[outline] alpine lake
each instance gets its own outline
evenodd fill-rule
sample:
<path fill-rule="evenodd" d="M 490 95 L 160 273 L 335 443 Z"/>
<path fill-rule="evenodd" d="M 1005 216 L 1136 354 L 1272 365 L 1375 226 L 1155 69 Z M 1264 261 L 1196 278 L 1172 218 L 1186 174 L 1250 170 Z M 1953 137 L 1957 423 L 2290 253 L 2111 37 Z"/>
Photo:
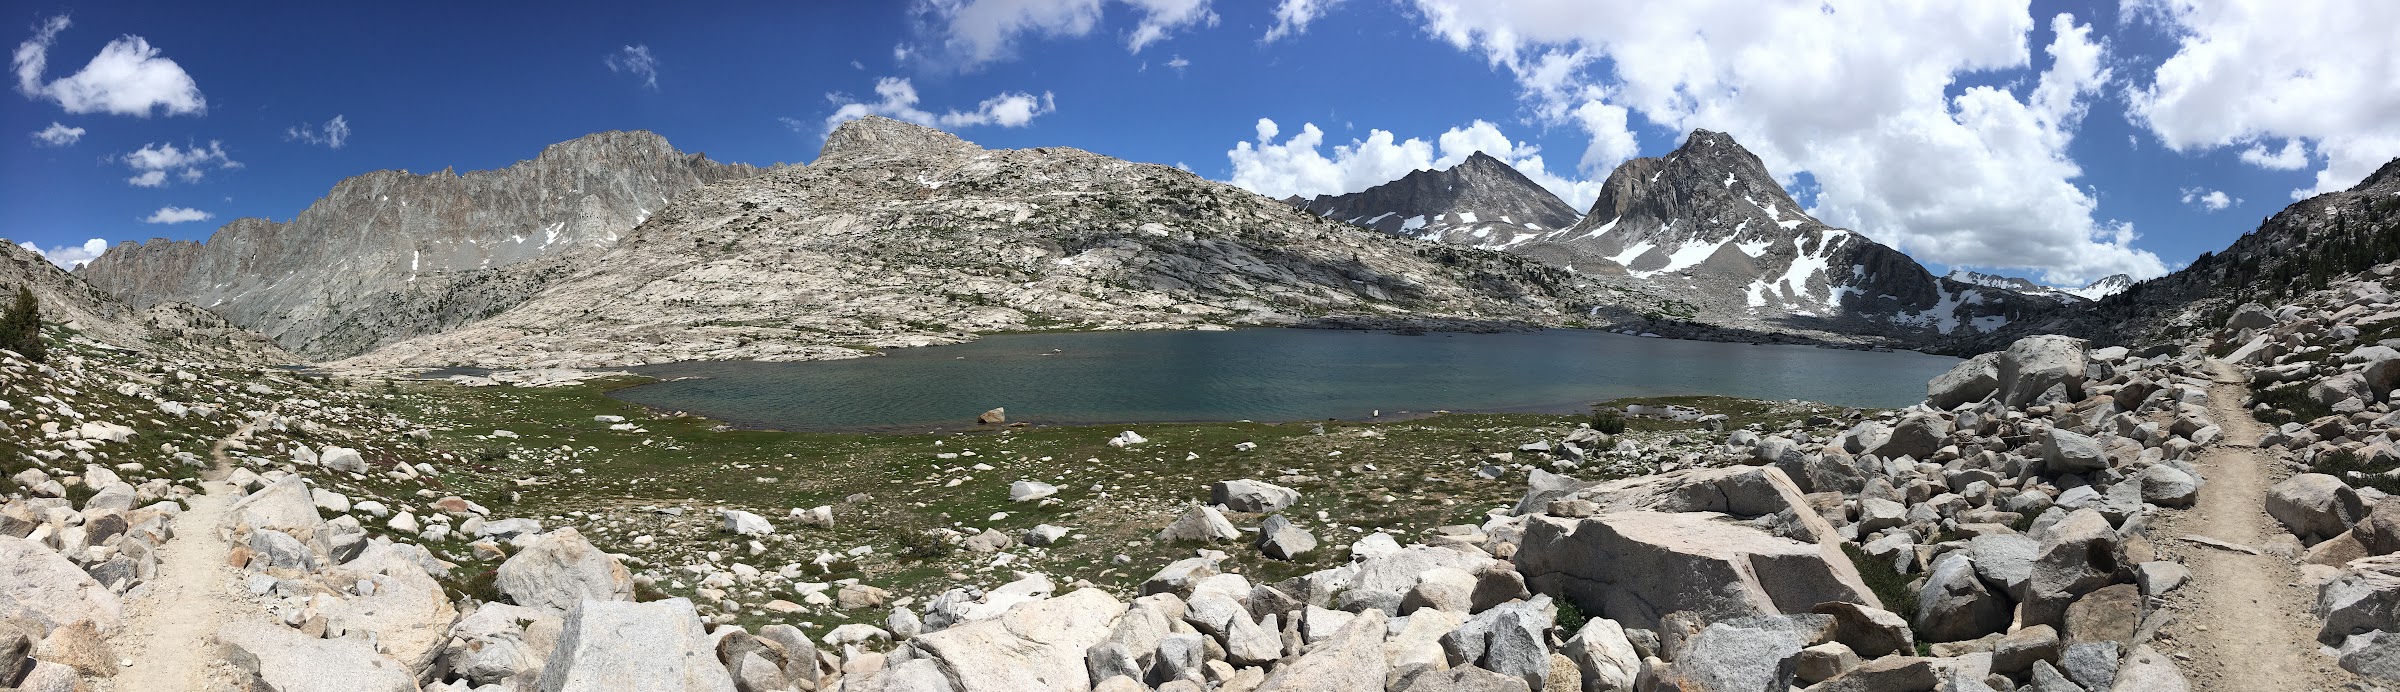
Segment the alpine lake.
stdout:
<path fill-rule="evenodd" d="M 1623 398 L 1697 395 L 1766 400 L 1798 400 L 1861 408 L 1902 408 L 1924 399 L 1926 381 L 1960 362 L 1955 358 L 1910 352 L 1674 340 L 1586 330 L 1408 335 L 1373 331 L 1261 328 L 1220 331 L 1061 332 L 1000 334 L 963 344 L 890 350 L 877 357 L 811 362 L 693 362 L 633 368 L 658 382 L 614 390 L 609 396 L 655 409 L 683 411 L 746 428 L 823 432 L 900 432 L 973 427 L 979 413 L 1005 406 L 1009 421 L 1048 425 L 1234 421 L 1395 420 L 1441 412 L 1579 413 L 1599 402 Z"/>

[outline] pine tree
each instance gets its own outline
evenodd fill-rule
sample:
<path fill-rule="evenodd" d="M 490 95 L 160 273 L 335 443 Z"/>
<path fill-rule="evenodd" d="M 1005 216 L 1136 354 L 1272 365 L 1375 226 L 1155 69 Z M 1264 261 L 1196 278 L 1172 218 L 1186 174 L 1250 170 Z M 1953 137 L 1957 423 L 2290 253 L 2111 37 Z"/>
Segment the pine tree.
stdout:
<path fill-rule="evenodd" d="M 46 361 L 46 348 L 41 337 L 41 320 L 38 300 L 27 287 L 20 286 L 15 302 L 4 314 L 0 314 L 0 348 L 14 351 L 35 362 Z"/>

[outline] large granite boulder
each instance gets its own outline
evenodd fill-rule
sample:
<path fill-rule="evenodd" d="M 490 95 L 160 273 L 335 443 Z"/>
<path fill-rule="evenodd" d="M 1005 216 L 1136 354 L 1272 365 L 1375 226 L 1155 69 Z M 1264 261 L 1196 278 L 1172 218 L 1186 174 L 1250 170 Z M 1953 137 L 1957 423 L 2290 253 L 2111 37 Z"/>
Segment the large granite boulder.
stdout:
<path fill-rule="evenodd" d="M 313 637 L 292 628 L 261 620 L 241 620 L 223 626 L 214 634 L 217 641 L 225 645 L 231 662 L 251 675 L 266 688 L 278 692 L 415 692 L 419 689 L 413 671 L 395 659 L 377 652 L 374 645 L 364 638 L 352 637 L 329 639 Z"/>
<path fill-rule="evenodd" d="M 2054 388 L 2062 388 L 2067 401 L 2078 401 L 2082 399 L 2088 356 L 2083 340 L 2057 335 L 2039 335 L 2020 339 L 2003 352 L 1997 363 L 1998 394 L 2002 403 L 2009 407 L 2021 407 L 2039 398 Z"/>
<path fill-rule="evenodd" d="M 642 603 L 607 600 L 583 600 L 567 614 L 555 649 L 541 673 L 542 692 L 600 692 L 604 690 L 654 690 L 662 692 L 735 692 L 734 680 L 714 653 L 714 646 L 690 601 L 681 597 Z"/>
<path fill-rule="evenodd" d="M 119 598 L 68 559 L 40 544 L 19 538 L 0 536 L 0 620 L 22 618 L 40 624 L 45 630 L 88 619 L 104 633 L 115 633 L 122 620 L 122 608 Z"/>
<path fill-rule="evenodd" d="M 941 662 L 955 692 L 1082 692 L 1094 686 L 1085 662 L 1087 651 L 1108 638 L 1126 606 L 1105 592 L 1087 588 L 1049 599 L 1021 604 L 994 618 L 971 621 L 912 639 L 913 646 Z"/>
<path fill-rule="evenodd" d="M 228 511 L 235 526 L 251 530 L 266 529 L 281 531 L 305 542 L 313 542 L 323 530 L 324 521 L 320 518 L 312 493 L 298 474 L 286 476 L 236 501 Z"/>
<path fill-rule="evenodd" d="M 1948 410 L 1963 404 L 1980 401 L 1997 391 L 1999 385 L 1997 365 L 2001 352 L 1989 352 L 1968 359 L 1927 383 L 1927 401 L 1933 408 Z"/>
<path fill-rule="evenodd" d="M 2089 508 L 2073 511 L 2045 531 L 2027 582 L 2022 618 L 2023 624 L 2063 626 L 2066 608 L 2083 595 L 2115 582 L 2122 560 L 2117 534 L 2100 512 Z"/>
<path fill-rule="evenodd" d="M 630 601 L 633 597 L 634 584 L 630 572 L 615 558 L 599 550 L 570 526 L 534 538 L 516 554 L 508 558 L 497 570 L 495 584 L 500 593 L 518 605 L 563 612 L 574 609 L 583 601 Z"/>
<path fill-rule="evenodd" d="M 1292 489 L 1270 483 L 1249 479 L 1218 481 L 1212 485 L 1210 503 L 1233 511 L 1255 513 L 1272 512 L 1289 507 L 1300 499 L 1300 493 Z"/>
<path fill-rule="evenodd" d="M 1383 612 L 1371 610 L 1352 619 L 1331 636 L 1310 646 L 1306 653 L 1279 668 L 1257 688 L 1257 692 L 1384 692 L 1387 661 L 1384 645 L 1386 622 Z"/>
<path fill-rule="evenodd" d="M 1737 466 L 1717 468 L 1696 468 L 1590 484 L 1559 497 L 1592 501 L 1598 512 L 1641 510 L 1669 513 L 1714 512 L 1745 520 L 1765 518 L 1777 533 L 1810 541 L 1830 544 L 1841 540 L 1836 530 L 1815 511 L 1803 492 L 1782 469 L 1772 466 Z"/>
<path fill-rule="evenodd" d="M 1974 639 L 2006 629 L 2010 623 L 2012 606 L 2006 597 L 1992 592 L 1978 576 L 1972 560 L 1961 551 L 1944 555 L 1935 563 L 1920 594 L 1913 632 L 1929 642 L 1947 642 Z"/>
<path fill-rule="evenodd" d="M 1539 516 L 1528 518 L 1523 539 L 1514 558 L 1517 569 L 1538 592 L 1562 595 L 1588 612 L 1599 613 L 1633 627 L 1651 628 L 1667 613 L 1689 610 L 1711 620 L 1762 614 L 1805 613 L 1822 602 L 1850 602 L 1882 607 L 1844 553 L 1836 545 L 1796 541 L 1712 512 L 1619 511 L 1582 519 Z"/>
<path fill-rule="evenodd" d="M 2327 474 L 2306 473 L 2295 475 L 2269 488 L 2266 503 L 2267 512 L 2302 541 L 2311 544 L 2341 534 L 2366 515 L 2366 508 L 2357 493 L 2340 479 Z"/>

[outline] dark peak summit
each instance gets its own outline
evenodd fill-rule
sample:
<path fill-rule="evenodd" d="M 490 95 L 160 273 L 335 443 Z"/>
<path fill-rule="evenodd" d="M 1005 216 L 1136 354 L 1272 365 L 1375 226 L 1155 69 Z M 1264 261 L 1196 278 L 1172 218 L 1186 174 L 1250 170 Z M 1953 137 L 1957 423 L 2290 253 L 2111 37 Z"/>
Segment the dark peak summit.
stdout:
<path fill-rule="evenodd" d="M 980 147 L 945 131 L 879 116 L 868 116 L 840 124 L 827 138 L 814 165 L 833 163 L 867 163 L 909 160 L 933 160 L 971 156 L 982 151 Z"/>
<path fill-rule="evenodd" d="M 1298 206 L 1314 214 L 1411 237 L 1482 246 L 1498 246 L 1524 234 L 1554 231 L 1572 225 L 1579 216 L 1574 208 L 1503 161 L 1480 151 L 1446 169 L 1416 169 L 1393 181 L 1358 192 L 1339 195 L 1323 195 Z"/>

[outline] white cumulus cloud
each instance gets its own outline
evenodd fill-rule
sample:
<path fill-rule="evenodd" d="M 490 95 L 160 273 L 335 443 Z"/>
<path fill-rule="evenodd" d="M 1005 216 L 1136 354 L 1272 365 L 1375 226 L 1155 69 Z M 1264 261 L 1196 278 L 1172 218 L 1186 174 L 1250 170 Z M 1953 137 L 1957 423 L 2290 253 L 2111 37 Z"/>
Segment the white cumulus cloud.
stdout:
<path fill-rule="evenodd" d="M 40 255 L 63 269 L 71 270 L 97 258 L 110 248 L 108 241 L 100 238 L 92 238 L 79 246 L 54 246 L 46 250 L 30 242 L 20 242 L 19 246 Z"/>
<path fill-rule="evenodd" d="M 1261 39 L 1265 42 L 1271 43 L 1283 38 L 1304 34 L 1310 24 L 1340 4 L 1343 0 L 1281 0 L 1274 11 L 1276 22 Z"/>
<path fill-rule="evenodd" d="M 1273 198 L 1352 193 L 1392 181 L 1412 171 L 1453 167 L 1478 151 L 1502 160 L 1579 209 L 1587 207 L 1598 194 L 1600 183 L 1568 179 L 1549 170 L 1537 147 L 1511 140 L 1494 124 L 1481 120 L 1447 130 L 1430 141 L 1419 138 L 1400 139 L 1392 132 L 1373 128 L 1365 139 L 1334 145 L 1330 157 L 1323 150 L 1325 133 L 1312 123 L 1304 123 L 1300 131 L 1278 142 L 1282 127 L 1270 119 L 1261 118 L 1256 125 L 1256 140 L 1240 142 L 1227 154 L 1233 168 L 1231 183 Z"/>
<path fill-rule="evenodd" d="M 143 37 L 127 35 L 108 43 L 81 70 L 54 81 L 44 82 L 49 50 L 57 35 L 72 24 L 64 15 L 43 22 L 32 38 L 20 44 L 11 57 L 19 91 L 30 98 L 56 101 L 67 113 L 107 113 L 148 117 L 154 110 L 173 115 L 206 113 L 206 101 L 191 77 L 174 61 L 165 57 Z"/>
<path fill-rule="evenodd" d="M 1137 15 L 1135 25 L 1126 38 L 1128 50 L 1135 52 L 1190 27 L 1216 26 L 1220 19 L 1210 7 L 1212 0 L 916 0 L 913 11 L 960 67 L 970 69 L 980 65 L 1013 57 L 1017 41 L 1023 38 L 1084 37 L 1100 27 L 1106 5 L 1126 5 Z"/>
<path fill-rule="evenodd" d="M 285 136 L 286 141 L 301 141 L 310 144 L 321 145 L 334 149 L 340 149 L 345 145 L 351 133 L 351 129 L 344 115 L 338 114 L 321 126 L 303 125 L 288 127 Z"/>
<path fill-rule="evenodd" d="M 1461 49 L 1479 53 L 1514 76 L 1538 118 L 1596 130 L 1586 169 L 1624 152 L 1614 113 L 1591 103 L 1618 107 L 1653 124 L 1680 131 L 1704 128 L 1730 133 L 1789 185 L 1805 171 L 1819 184 L 1816 214 L 1939 264 L 2031 270 L 2052 283 L 2073 283 L 2118 272 L 2144 278 L 2165 273 L 2155 254 L 2131 247 L 2131 226 L 2095 218 L 2097 199 L 2074 182 L 2082 171 L 2065 153 L 2090 100 L 2110 78 L 2108 45 L 2069 15 L 2051 17 L 2046 64 L 2034 80 L 1948 92 L 1968 75 L 2035 68 L 2036 23 L 2023 2 L 1893 3 L 1866 0 L 1646 3 L 1635 0 L 1413 0 L 1430 34 Z"/>
<path fill-rule="evenodd" d="M 938 114 L 919 108 L 920 96 L 907 78 L 885 77 L 878 80 L 875 90 L 878 100 L 870 102 L 839 93 L 829 93 L 826 97 L 838 107 L 823 121 L 826 133 L 843 122 L 873 115 L 877 115 L 931 127 L 955 128 L 986 125 L 1017 127 L 1028 125 L 1035 118 L 1055 111 L 1054 96 L 1048 91 L 1038 96 L 1025 92 L 1005 92 L 982 101 L 972 110 L 951 110 Z M 786 118 L 785 123 L 799 130 L 798 121 Z"/>
<path fill-rule="evenodd" d="M 243 165 L 229 158 L 218 141 L 213 140 L 205 147 L 190 144 L 180 149 L 172 144 L 151 144 L 120 158 L 137 173 L 127 181 L 136 187 L 160 187 L 165 185 L 170 174 L 187 182 L 197 182 L 204 178 L 206 169 L 213 167 L 223 169 L 239 168 Z"/>
<path fill-rule="evenodd" d="M 604 58 L 604 65 L 613 73 L 624 73 L 635 77 L 645 86 L 653 90 L 657 90 L 658 62 L 646 44 L 625 46 Z"/>
<path fill-rule="evenodd" d="M 2294 190 L 2294 198 L 2348 188 L 2400 153 L 2400 41 L 2393 40 L 2393 28 L 2400 25 L 2400 4 L 2381 0 L 2319 0 L 2299 6 L 2265 0 L 2122 0 L 2122 12 L 2147 21 L 2176 41 L 2176 51 L 2129 92 L 2130 115 L 2172 149 L 2186 152 L 2245 146 L 2240 160 L 2266 169 L 2289 170 L 2310 167 L 2309 150 L 2321 161 L 2313 186 Z M 2286 140 L 2278 152 L 2266 145 L 2273 139 Z"/>
<path fill-rule="evenodd" d="M 2287 140 L 2280 150 L 2269 150 L 2264 143 L 2254 143 L 2239 155 L 2240 161 L 2262 168 L 2274 170 L 2299 170 L 2308 166 L 2310 161 L 2305 144 L 2296 138 Z"/>
<path fill-rule="evenodd" d="M 78 142 L 86 132 L 86 128 L 76 127 L 68 127 L 54 121 L 49 127 L 31 134 L 36 143 L 43 146 L 58 147 L 70 146 Z"/>
<path fill-rule="evenodd" d="M 2210 212 L 2219 211 L 2240 204 L 2242 200 L 2231 197 L 2223 191 L 2197 187 L 2181 188 L 2181 203 Z"/>
<path fill-rule="evenodd" d="M 213 214 L 201 210 L 185 207 L 168 206 L 161 208 L 143 220 L 146 224 L 172 224 L 201 221 L 205 221 L 213 218 Z"/>

